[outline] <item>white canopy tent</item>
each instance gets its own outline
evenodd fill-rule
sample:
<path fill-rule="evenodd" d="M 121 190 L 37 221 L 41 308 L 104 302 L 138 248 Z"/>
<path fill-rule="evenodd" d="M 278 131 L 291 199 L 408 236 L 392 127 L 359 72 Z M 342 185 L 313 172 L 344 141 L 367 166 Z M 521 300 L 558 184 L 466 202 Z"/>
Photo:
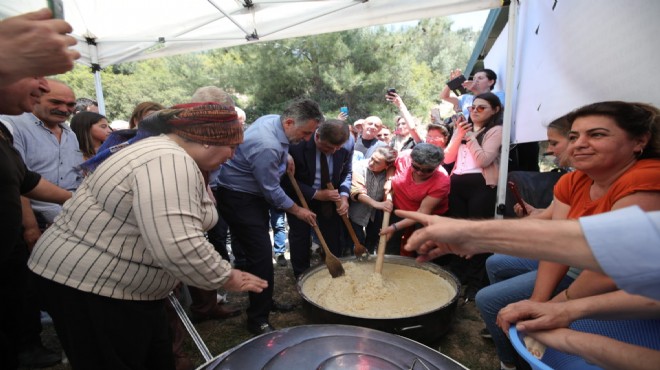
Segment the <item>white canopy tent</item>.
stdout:
<path fill-rule="evenodd" d="M 246 44 L 250 42 L 275 40 L 344 30 L 494 8 L 502 4 L 497 0 L 314 0 L 142 0 L 63 0 L 65 18 L 74 28 L 73 36 L 81 43 L 76 47 L 82 54 L 81 63 L 88 65 L 97 64 L 102 68 L 118 63 Z M 42 8 L 46 5 L 46 0 L 1 0 L 0 5 L 0 18 Z"/>
<path fill-rule="evenodd" d="M 97 96 L 100 109 L 104 113 L 104 103 L 99 70 L 114 64 L 258 42 L 269 41 L 331 32 L 494 8 L 502 4 L 497 0 L 321 0 L 142 0 L 63 0 L 65 18 L 73 27 L 73 35 L 79 42 L 75 48 L 82 54 L 79 62 L 92 67 L 95 72 Z M 0 18 L 40 9 L 46 5 L 46 0 L 0 0 Z"/>

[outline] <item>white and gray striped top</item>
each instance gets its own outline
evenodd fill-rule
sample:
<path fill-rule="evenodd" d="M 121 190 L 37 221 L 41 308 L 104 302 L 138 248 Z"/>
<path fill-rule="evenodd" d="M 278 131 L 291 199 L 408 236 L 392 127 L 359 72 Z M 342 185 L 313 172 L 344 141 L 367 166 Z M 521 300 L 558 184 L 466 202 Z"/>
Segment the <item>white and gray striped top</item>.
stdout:
<path fill-rule="evenodd" d="M 218 221 L 217 212 L 206 191 L 202 175 L 193 159 L 177 144 L 164 135 L 143 140 L 121 150 L 109 158 L 85 179 L 72 198 L 66 202 L 62 212 L 39 240 L 32 253 L 28 265 L 33 272 L 43 277 L 80 290 L 118 299 L 135 300 L 152 300 L 165 298 L 179 281 L 205 289 L 214 289 L 222 286 L 228 279 L 231 266 L 223 260 L 204 236 L 204 232 Z"/>

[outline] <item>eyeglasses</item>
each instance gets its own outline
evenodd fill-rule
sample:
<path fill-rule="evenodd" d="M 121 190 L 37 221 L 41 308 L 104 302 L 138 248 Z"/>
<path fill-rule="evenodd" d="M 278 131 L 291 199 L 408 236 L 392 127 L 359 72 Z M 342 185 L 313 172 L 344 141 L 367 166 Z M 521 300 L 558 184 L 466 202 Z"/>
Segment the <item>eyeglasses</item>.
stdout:
<path fill-rule="evenodd" d="M 488 106 L 481 105 L 479 106 L 470 106 L 468 109 L 475 111 L 478 113 L 480 113 L 484 111 Z"/>
<path fill-rule="evenodd" d="M 427 168 L 423 168 L 419 166 L 414 163 L 412 163 L 412 168 L 416 171 L 425 174 L 429 174 L 435 171 L 436 171 L 437 167 Z"/>
<path fill-rule="evenodd" d="M 426 141 L 434 141 L 443 140 L 447 138 L 444 136 L 427 136 L 426 139 Z"/>

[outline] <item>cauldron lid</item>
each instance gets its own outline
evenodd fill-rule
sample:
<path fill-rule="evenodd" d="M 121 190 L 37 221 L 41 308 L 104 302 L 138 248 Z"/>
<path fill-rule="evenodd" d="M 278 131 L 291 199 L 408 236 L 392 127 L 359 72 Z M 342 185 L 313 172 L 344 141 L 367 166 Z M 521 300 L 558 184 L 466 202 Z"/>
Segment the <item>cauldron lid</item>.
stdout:
<path fill-rule="evenodd" d="M 227 369 L 252 369 L 287 370 L 300 368 L 329 370 L 334 369 L 430 369 L 465 370 L 466 368 L 450 358 L 430 348 L 409 339 L 392 334 L 361 327 L 341 325 L 305 325 L 278 330 L 253 338 L 222 354 L 198 368 L 206 370 Z"/>

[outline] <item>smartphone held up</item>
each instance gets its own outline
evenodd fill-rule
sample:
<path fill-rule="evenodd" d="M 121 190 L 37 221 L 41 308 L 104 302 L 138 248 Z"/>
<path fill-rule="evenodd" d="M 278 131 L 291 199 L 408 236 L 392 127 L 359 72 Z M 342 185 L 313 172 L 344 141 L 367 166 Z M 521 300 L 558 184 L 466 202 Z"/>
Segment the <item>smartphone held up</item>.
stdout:
<path fill-rule="evenodd" d="M 64 19 L 64 12 L 62 0 L 47 0 L 48 6 L 52 13 L 53 20 L 54 19 Z"/>

